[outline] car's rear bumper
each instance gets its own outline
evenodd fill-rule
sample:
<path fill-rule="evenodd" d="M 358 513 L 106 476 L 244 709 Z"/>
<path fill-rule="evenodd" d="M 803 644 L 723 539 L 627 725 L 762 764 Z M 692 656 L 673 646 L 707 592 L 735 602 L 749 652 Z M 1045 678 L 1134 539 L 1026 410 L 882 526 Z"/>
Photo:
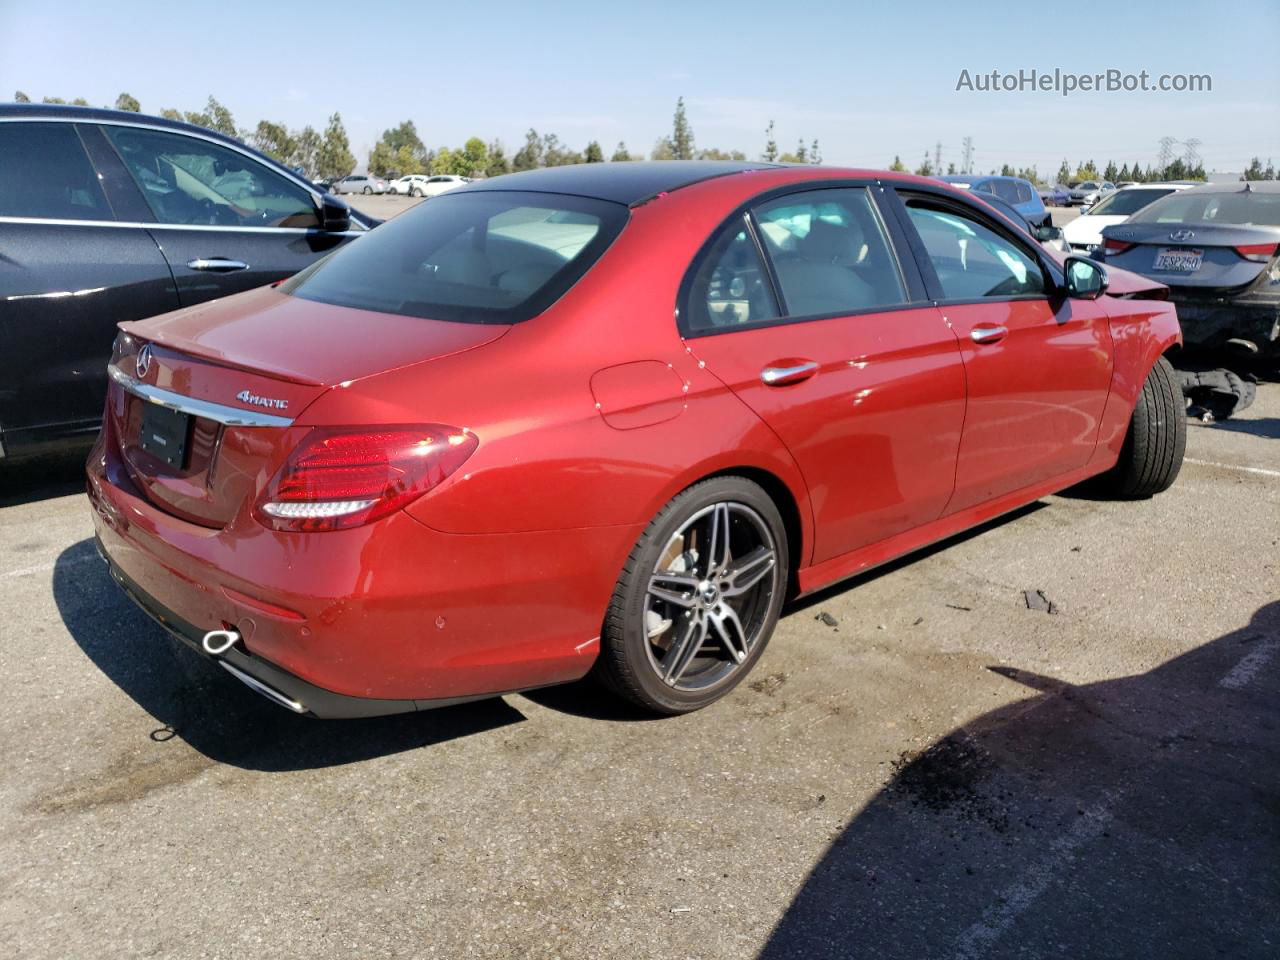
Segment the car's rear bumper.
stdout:
<path fill-rule="evenodd" d="M 1268 297 L 1249 292 L 1240 298 L 1217 301 L 1199 297 L 1189 297 L 1176 286 L 1170 286 L 1169 300 L 1174 303 L 1187 345 L 1195 347 L 1218 347 L 1232 339 L 1249 340 L 1262 350 L 1274 351 L 1280 342 L 1280 293 Z"/>
<path fill-rule="evenodd" d="M 357 530 L 288 535 L 264 529 L 246 516 L 219 530 L 196 526 L 159 510 L 132 486 L 106 453 L 102 438 L 88 461 L 88 487 L 98 540 L 116 579 L 132 597 L 185 642 L 198 643 L 209 630 L 232 629 L 243 638 L 226 656 L 228 663 L 295 700 L 316 716 L 352 716 L 400 712 L 574 680 L 586 674 L 598 653 L 601 622 L 623 561 L 641 529 L 629 526 L 493 535 L 444 535 L 402 512 Z"/>

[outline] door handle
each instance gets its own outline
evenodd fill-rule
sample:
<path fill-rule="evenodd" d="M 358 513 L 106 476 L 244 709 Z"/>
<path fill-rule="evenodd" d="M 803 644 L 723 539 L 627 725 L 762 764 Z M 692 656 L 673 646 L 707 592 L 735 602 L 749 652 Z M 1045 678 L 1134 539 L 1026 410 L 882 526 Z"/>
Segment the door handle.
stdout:
<path fill-rule="evenodd" d="M 1008 333 L 1008 329 L 1003 326 L 985 326 L 983 327 L 975 327 L 971 332 L 970 337 L 976 343 L 983 344 L 994 343 L 1003 339 Z"/>
<path fill-rule="evenodd" d="M 230 272 L 248 269 L 250 264 L 242 261 L 218 257 L 211 258 L 196 258 L 187 262 L 188 269 L 212 272 Z"/>
<path fill-rule="evenodd" d="M 812 377 L 818 371 L 819 363 L 803 359 L 786 359 L 777 361 L 761 370 L 761 381 L 768 386 L 782 386 L 797 383 Z"/>

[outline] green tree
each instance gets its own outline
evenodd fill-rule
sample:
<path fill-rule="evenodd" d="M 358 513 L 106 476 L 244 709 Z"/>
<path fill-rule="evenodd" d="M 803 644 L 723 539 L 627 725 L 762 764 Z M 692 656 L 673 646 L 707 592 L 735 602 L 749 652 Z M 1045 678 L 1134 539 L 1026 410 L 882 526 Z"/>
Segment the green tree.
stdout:
<path fill-rule="evenodd" d="M 1124 182 L 1132 180 L 1133 178 L 1130 173 L 1129 165 L 1125 162 L 1117 173 L 1117 178 L 1119 182 Z"/>
<path fill-rule="evenodd" d="M 295 165 L 303 168 L 305 174 L 310 180 L 318 177 L 316 166 L 321 140 L 320 136 L 312 126 L 308 125 L 295 135 Z"/>
<path fill-rule="evenodd" d="M 580 163 L 583 162 L 582 154 L 571 150 L 560 143 L 558 136 L 554 134 L 545 134 L 542 139 L 542 163 L 547 167 Z"/>
<path fill-rule="evenodd" d="M 71 102 L 72 105 L 81 106 L 89 106 L 89 102 L 85 98 L 81 97 L 76 97 Z"/>
<path fill-rule="evenodd" d="M 466 168 L 461 175 L 470 177 L 484 174 L 488 168 L 489 160 L 488 150 L 483 140 L 477 137 L 471 137 L 466 141 L 460 153 Z"/>
<path fill-rule="evenodd" d="M 249 144 L 261 152 L 287 166 L 294 166 L 297 162 L 296 157 L 298 150 L 297 140 L 283 124 L 263 120 L 258 123 L 255 129 L 248 139 Z"/>
<path fill-rule="evenodd" d="M 16 90 L 13 98 L 15 103 L 30 103 L 30 97 L 24 92 L 20 90 Z"/>
<path fill-rule="evenodd" d="M 485 176 L 490 178 L 506 174 L 511 171 L 511 164 L 505 153 L 505 148 L 500 140 L 496 139 L 489 144 L 488 151 L 489 161 L 485 171 Z"/>
<path fill-rule="evenodd" d="M 809 152 L 809 163 L 817 165 L 822 163 L 822 157 L 819 146 L 819 142 L 816 138 L 811 141 Z"/>
<path fill-rule="evenodd" d="M 397 172 L 402 176 L 413 174 L 421 174 L 426 171 L 422 161 L 422 154 L 405 144 L 396 150 L 394 157 L 393 170 Z"/>
<path fill-rule="evenodd" d="M 954 162 L 949 162 L 947 169 L 947 175 L 956 175 L 956 167 Z"/>
<path fill-rule="evenodd" d="M 764 150 L 760 156 L 763 161 L 771 163 L 777 160 L 779 151 L 774 134 L 774 122 L 771 118 L 766 128 L 766 142 Z"/>
<path fill-rule="evenodd" d="M 932 176 L 934 172 L 930 161 L 928 152 L 926 149 L 921 165 L 914 171 L 917 175 L 927 177 Z"/>
<path fill-rule="evenodd" d="M 604 161 L 603 151 L 598 141 L 592 140 L 587 145 L 584 152 L 584 162 L 589 163 L 598 163 Z"/>
<path fill-rule="evenodd" d="M 631 161 L 633 158 L 627 149 L 624 142 L 620 141 L 614 151 L 610 159 L 614 162 L 624 162 Z"/>
<path fill-rule="evenodd" d="M 122 111 L 138 113 L 141 109 L 139 101 L 131 95 L 123 91 L 117 98 L 115 102 L 115 109 Z"/>
<path fill-rule="evenodd" d="M 218 132 L 228 136 L 235 137 L 238 132 L 231 112 L 210 94 L 204 112 L 186 112 L 183 118 L 188 123 Z"/>
<path fill-rule="evenodd" d="M 1260 157 L 1254 156 L 1243 174 L 1243 180 L 1250 181 L 1256 181 L 1265 179 L 1265 172 L 1263 169 Z"/>
<path fill-rule="evenodd" d="M 650 154 L 650 159 L 656 161 L 671 160 L 676 159 L 674 146 L 670 138 L 666 137 L 660 137 L 655 143 L 654 147 Z"/>
<path fill-rule="evenodd" d="M 327 127 L 316 153 L 316 166 L 318 176 L 335 180 L 348 175 L 355 169 L 356 160 L 350 149 L 349 139 L 341 120 L 340 113 L 335 112 L 329 119 Z"/>
<path fill-rule="evenodd" d="M 1113 161 L 1109 160 L 1103 172 L 1103 178 L 1107 181 L 1114 183 L 1119 177 L 1119 171 Z"/>
<path fill-rule="evenodd" d="M 690 160 L 695 158 L 695 140 L 693 131 L 688 121 L 683 98 L 679 96 L 673 120 L 673 129 L 671 141 L 674 157 L 680 160 Z"/>
<path fill-rule="evenodd" d="M 512 167 L 516 172 L 535 169 L 543 165 L 543 153 L 542 140 L 535 129 L 531 128 L 527 131 L 525 145 L 513 156 Z"/>
<path fill-rule="evenodd" d="M 370 174 L 379 177 L 384 177 L 396 168 L 396 152 L 381 138 L 370 152 L 367 161 L 367 168 Z"/>
<path fill-rule="evenodd" d="M 180 122 L 184 122 L 184 117 L 181 112 L 173 108 L 165 108 L 160 111 L 160 117 L 167 119 Z"/>
<path fill-rule="evenodd" d="M 889 170 L 893 172 L 906 172 L 907 168 L 900 158 L 900 156 L 895 154 L 893 161 L 889 166 Z"/>
<path fill-rule="evenodd" d="M 1065 157 L 1057 173 L 1057 182 L 1061 184 L 1066 185 L 1071 179 L 1071 173 L 1069 165 Z"/>
<path fill-rule="evenodd" d="M 58 97 L 44 97 L 41 102 L 44 104 L 60 105 L 64 105 L 68 102 L 64 98 Z"/>

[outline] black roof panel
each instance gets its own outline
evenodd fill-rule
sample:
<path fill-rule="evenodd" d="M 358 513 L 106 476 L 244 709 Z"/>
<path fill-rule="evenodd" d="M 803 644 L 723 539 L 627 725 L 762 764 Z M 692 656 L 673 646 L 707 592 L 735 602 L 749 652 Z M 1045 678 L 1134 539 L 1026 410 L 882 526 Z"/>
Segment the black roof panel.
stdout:
<path fill-rule="evenodd" d="M 772 169 L 779 165 L 739 161 L 629 161 L 558 166 L 505 175 L 488 180 L 474 182 L 450 193 L 498 190 L 558 193 L 584 196 L 633 206 L 664 192 L 669 192 L 708 179 L 755 170 Z"/>

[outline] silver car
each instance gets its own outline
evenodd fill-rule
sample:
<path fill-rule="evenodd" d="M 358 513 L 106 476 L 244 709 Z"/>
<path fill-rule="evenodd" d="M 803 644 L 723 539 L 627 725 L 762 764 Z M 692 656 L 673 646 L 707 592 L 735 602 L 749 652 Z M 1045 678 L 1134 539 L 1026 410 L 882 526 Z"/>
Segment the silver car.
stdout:
<path fill-rule="evenodd" d="M 334 181 L 329 188 L 332 194 L 384 194 L 387 190 L 387 182 L 383 179 L 367 175 L 353 174 Z"/>

